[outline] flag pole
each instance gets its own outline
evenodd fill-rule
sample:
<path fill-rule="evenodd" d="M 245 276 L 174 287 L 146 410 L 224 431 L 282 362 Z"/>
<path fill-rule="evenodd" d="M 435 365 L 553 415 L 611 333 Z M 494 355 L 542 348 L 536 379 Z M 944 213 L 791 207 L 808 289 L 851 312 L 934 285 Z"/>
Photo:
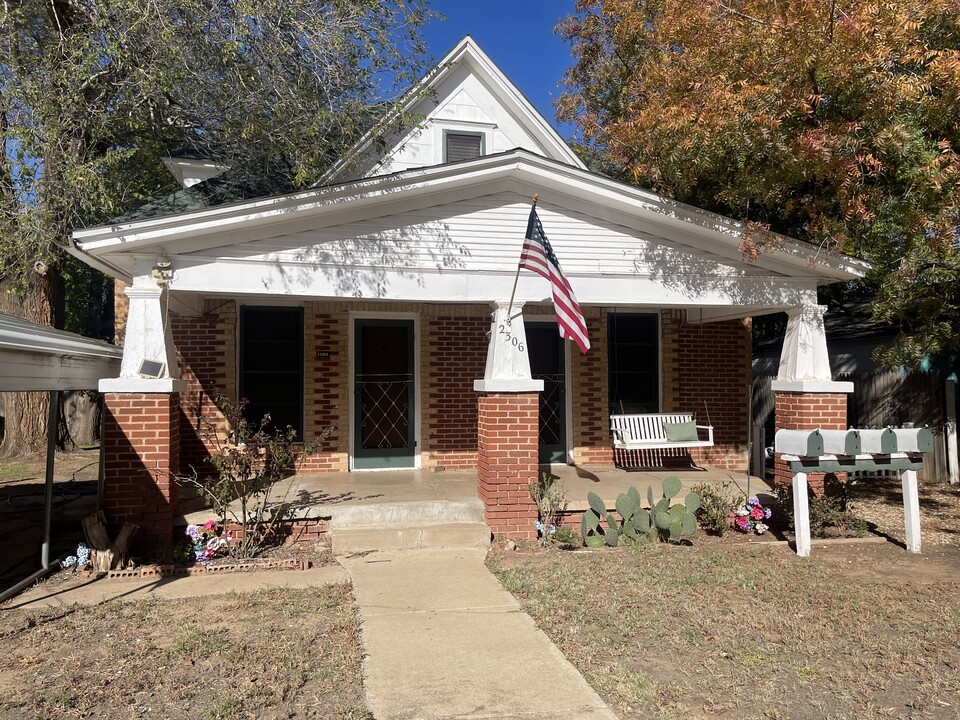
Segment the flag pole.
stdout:
<path fill-rule="evenodd" d="M 514 282 L 510 300 L 509 302 L 507 316 L 507 322 L 511 323 L 512 306 L 514 301 L 519 278 L 520 266 L 519 261 L 518 264 Z M 539 194 L 534 192 L 533 199 L 533 209 L 535 209 L 539 199 Z"/>

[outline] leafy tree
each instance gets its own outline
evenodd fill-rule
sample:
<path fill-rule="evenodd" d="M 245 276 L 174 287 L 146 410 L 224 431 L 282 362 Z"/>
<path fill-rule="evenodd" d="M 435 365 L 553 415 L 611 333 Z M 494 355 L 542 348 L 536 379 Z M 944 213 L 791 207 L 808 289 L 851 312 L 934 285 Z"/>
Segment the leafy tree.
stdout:
<path fill-rule="evenodd" d="M 935 355 L 955 361 L 960 353 L 958 230 L 960 226 L 960 125 L 956 113 L 960 100 L 960 1 L 956 0 L 647 0 L 578 0 L 576 12 L 559 25 L 576 58 L 559 105 L 560 118 L 575 121 L 582 144 L 606 154 L 633 181 L 675 198 L 747 221 L 742 248 L 749 259 L 771 248 L 768 229 L 812 242 L 824 251 L 843 252 L 867 258 L 877 266 L 869 281 L 878 292 L 874 317 L 901 324 L 901 338 L 882 355 L 887 362 L 913 364 Z"/>
<path fill-rule="evenodd" d="M 177 186 L 159 161 L 172 150 L 184 149 L 223 164 L 236 186 L 298 186 L 309 182 L 361 131 L 421 66 L 424 48 L 418 33 L 428 13 L 422 0 L 13 0 L 0 6 L 0 279 L 4 293 L 0 308 L 59 328 L 65 324 L 63 247 L 72 229 L 106 220 Z M 41 403 L 26 408 L 26 398 L 7 399 L 7 410 L 22 417 L 46 417 Z M 29 450 L 43 438 L 37 425 L 23 436 L 7 437 L 5 445 Z M 72 277 L 89 281 L 88 275 L 73 270 Z"/>

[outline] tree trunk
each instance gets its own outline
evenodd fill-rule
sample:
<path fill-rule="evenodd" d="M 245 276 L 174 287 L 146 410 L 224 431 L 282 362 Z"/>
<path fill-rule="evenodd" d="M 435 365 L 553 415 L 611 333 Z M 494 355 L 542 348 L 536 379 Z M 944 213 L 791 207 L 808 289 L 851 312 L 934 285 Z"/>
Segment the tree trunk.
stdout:
<path fill-rule="evenodd" d="M 45 451 L 47 440 L 47 424 L 49 409 L 49 400 L 47 392 L 10 392 L 4 394 L 4 436 L 0 446 L 0 458 L 20 457 Z M 23 296 L 19 297 L 14 293 L 0 292 L 0 311 L 42 324 L 62 328 L 64 319 L 64 302 L 63 279 L 56 267 L 40 266 L 30 276 L 29 287 Z"/>
<path fill-rule="evenodd" d="M 79 391 L 65 392 L 61 406 L 66 426 L 66 430 L 70 443 L 65 440 L 65 444 L 71 444 L 77 447 L 90 447 L 99 443 L 100 403 L 98 393 L 86 390 Z"/>
<path fill-rule="evenodd" d="M 106 527 L 105 514 L 101 511 L 83 519 L 82 524 L 90 551 L 90 561 L 93 569 L 96 573 L 101 574 L 117 567 L 123 568 L 126 566 L 130 540 L 140 527 L 132 522 L 125 522 L 115 540 L 111 543 Z"/>
<path fill-rule="evenodd" d="M 46 446 L 49 400 L 47 392 L 4 392 L 4 436 L 0 446 L 0 458 L 16 458 L 45 452 Z"/>

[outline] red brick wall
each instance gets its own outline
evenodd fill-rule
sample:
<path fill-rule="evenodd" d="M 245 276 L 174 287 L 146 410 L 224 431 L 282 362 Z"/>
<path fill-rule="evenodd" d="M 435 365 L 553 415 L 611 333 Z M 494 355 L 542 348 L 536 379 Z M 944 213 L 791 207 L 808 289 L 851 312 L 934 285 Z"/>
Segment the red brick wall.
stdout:
<path fill-rule="evenodd" d="M 668 393 L 665 388 L 663 409 L 695 413 L 698 424 L 706 425 L 708 417 L 714 428 L 714 447 L 694 449 L 690 454 L 697 464 L 733 470 L 745 471 L 747 466 L 749 388 L 752 380 L 752 351 L 751 328 L 749 320 L 732 320 L 700 325 L 681 325 L 676 332 L 675 356 L 676 370 L 676 406 L 668 407 Z"/>
<path fill-rule="evenodd" d="M 318 541 L 328 537 L 329 529 L 329 518 L 312 518 L 308 519 L 296 520 L 278 522 L 273 528 L 269 538 L 287 545 Z M 243 526 L 238 523 L 228 523 L 224 529 L 225 532 L 232 533 L 234 537 L 242 536 Z"/>
<path fill-rule="evenodd" d="M 485 505 L 485 520 L 493 532 L 519 538 L 536 538 L 537 509 L 529 491 L 529 484 L 536 480 L 538 471 L 538 393 L 505 394 L 484 394 L 479 396 L 478 441 L 478 495 Z"/>
<path fill-rule="evenodd" d="M 129 309 L 129 300 L 124 292 L 127 286 L 123 281 L 115 278 L 114 285 L 114 318 L 115 330 L 114 341 L 117 346 L 123 346 L 124 344 L 127 321 Z"/>
<path fill-rule="evenodd" d="M 423 466 L 451 470 L 469 470 L 477 467 L 477 417 L 478 395 L 473 388 L 473 381 L 484 377 L 487 346 L 486 334 L 490 329 L 490 314 L 483 308 L 477 308 L 474 316 L 447 315 L 425 318 L 421 327 L 424 349 L 422 363 Z"/>
<path fill-rule="evenodd" d="M 323 307 L 318 303 L 307 303 L 304 314 L 304 438 L 307 443 L 317 443 L 316 453 L 301 458 L 300 470 L 310 472 L 335 472 L 346 471 L 348 467 L 347 454 L 349 438 L 349 343 L 348 320 L 346 312 Z M 324 353 L 326 357 L 317 357 L 317 352 Z"/>
<path fill-rule="evenodd" d="M 105 393 L 104 446 L 105 465 L 104 486 L 104 508 L 113 533 L 125 522 L 130 520 L 141 527 L 131 544 L 135 552 L 164 554 L 169 552 L 173 541 L 173 521 L 179 501 L 178 487 L 172 476 L 179 473 L 179 397 L 177 393 Z"/>
<path fill-rule="evenodd" d="M 200 417 L 222 429 L 225 420 L 213 400 L 219 391 L 236 402 L 236 303 L 229 301 L 219 306 L 216 310 L 198 317 L 170 314 L 170 325 L 181 376 L 187 386 L 181 397 L 181 460 L 184 470 L 193 467 L 202 479 L 214 471 L 208 459 L 214 445 L 204 435 Z"/>
<path fill-rule="evenodd" d="M 574 452 L 574 460 L 577 465 L 588 464 L 613 465 L 613 453 L 609 428 L 608 383 L 608 366 L 606 314 L 595 311 L 586 317 L 591 348 L 585 355 L 574 346 L 571 351 L 572 412 Z"/>
<path fill-rule="evenodd" d="M 843 393 L 815 393 L 775 392 L 775 429 L 821 429 L 842 430 L 847 428 L 847 395 Z M 778 454 L 775 460 L 775 482 L 779 485 L 791 485 L 793 475 Z M 810 473 L 808 477 L 808 483 L 812 491 L 819 495 L 823 493 L 826 474 L 820 473 Z M 829 474 L 841 480 L 846 478 L 845 473 Z"/>

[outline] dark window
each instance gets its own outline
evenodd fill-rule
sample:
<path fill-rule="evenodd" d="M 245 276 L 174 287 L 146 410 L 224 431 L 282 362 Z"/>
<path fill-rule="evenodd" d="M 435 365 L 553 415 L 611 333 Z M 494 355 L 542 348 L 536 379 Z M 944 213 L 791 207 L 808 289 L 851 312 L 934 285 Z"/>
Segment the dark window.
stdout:
<path fill-rule="evenodd" d="M 483 155 L 483 133 L 471 133 L 446 131 L 444 135 L 445 141 L 444 153 L 446 162 L 455 162 L 477 158 Z"/>
<path fill-rule="evenodd" d="M 244 415 L 250 423 L 258 423 L 265 414 L 270 413 L 272 427 L 281 430 L 291 425 L 297 432 L 297 438 L 302 439 L 303 423 L 303 316 L 302 308 L 242 307 L 240 315 L 240 397 L 249 400 Z"/>
<path fill-rule="evenodd" d="M 612 414 L 654 413 L 659 411 L 659 325 L 657 314 L 632 314 L 610 313 L 608 317 L 609 377 L 609 409 Z"/>

